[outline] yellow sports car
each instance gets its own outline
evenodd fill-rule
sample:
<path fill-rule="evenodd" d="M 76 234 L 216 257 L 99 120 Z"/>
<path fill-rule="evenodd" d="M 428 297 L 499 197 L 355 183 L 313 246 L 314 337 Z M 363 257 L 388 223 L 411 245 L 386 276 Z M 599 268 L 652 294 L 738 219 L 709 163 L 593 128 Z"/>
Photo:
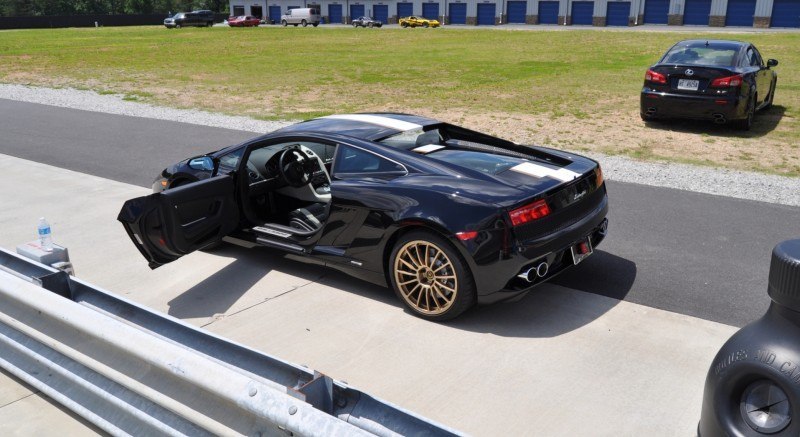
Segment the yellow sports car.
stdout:
<path fill-rule="evenodd" d="M 441 23 L 437 20 L 433 19 L 428 19 L 420 17 L 414 16 L 408 16 L 410 17 L 400 18 L 399 21 L 400 26 L 404 28 L 411 27 L 419 27 L 419 26 L 427 28 L 430 27 L 439 27 Z"/>

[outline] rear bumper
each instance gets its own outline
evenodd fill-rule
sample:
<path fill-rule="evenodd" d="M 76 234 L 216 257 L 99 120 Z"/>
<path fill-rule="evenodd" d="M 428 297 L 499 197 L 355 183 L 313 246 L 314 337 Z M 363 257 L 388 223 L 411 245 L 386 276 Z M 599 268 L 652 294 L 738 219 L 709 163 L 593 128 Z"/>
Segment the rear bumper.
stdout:
<path fill-rule="evenodd" d="M 706 120 L 713 120 L 721 116 L 728 120 L 739 120 L 747 117 L 747 99 L 740 96 L 699 96 L 658 92 L 645 87 L 641 92 L 640 101 L 640 111 L 642 115 L 651 118 L 682 118 Z"/>
<path fill-rule="evenodd" d="M 606 236 L 608 223 L 606 216 L 608 211 L 608 203 L 606 195 L 602 203 L 589 214 L 579 221 L 570 226 L 543 238 L 514 247 L 514 253 L 510 258 L 494 264 L 485 272 L 480 269 L 474 272 L 475 276 L 483 276 L 483 285 L 487 286 L 487 277 L 494 278 L 495 283 L 486 289 L 496 291 L 484 294 L 478 293 L 477 300 L 479 304 L 487 304 L 520 298 L 536 286 L 556 276 L 573 265 L 572 255 L 570 249 L 574 244 L 585 237 L 589 237 L 591 244 L 593 248 L 600 244 Z M 547 274 L 533 283 L 529 283 L 516 277 L 520 273 L 542 262 L 547 262 L 549 266 Z"/>

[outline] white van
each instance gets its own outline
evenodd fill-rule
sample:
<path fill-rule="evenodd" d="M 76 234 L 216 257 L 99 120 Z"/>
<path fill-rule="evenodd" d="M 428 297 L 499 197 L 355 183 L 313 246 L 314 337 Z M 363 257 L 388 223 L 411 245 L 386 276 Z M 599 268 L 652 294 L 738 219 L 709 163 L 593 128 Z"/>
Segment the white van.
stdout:
<path fill-rule="evenodd" d="M 315 27 L 321 22 L 320 10 L 316 8 L 294 8 L 286 11 L 284 15 L 281 16 L 281 23 L 284 27 L 292 23 L 295 27 L 299 24 L 305 27 L 309 24 L 313 25 Z"/>

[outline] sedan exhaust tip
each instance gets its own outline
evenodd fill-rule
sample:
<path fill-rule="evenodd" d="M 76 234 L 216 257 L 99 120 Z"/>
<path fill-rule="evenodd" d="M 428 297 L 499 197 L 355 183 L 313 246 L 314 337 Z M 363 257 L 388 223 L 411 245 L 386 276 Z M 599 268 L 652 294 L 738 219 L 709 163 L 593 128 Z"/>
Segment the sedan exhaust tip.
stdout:
<path fill-rule="evenodd" d="M 727 121 L 724 115 L 719 113 L 715 113 L 714 115 L 713 113 L 714 118 L 714 122 L 717 124 L 725 124 Z"/>
<path fill-rule="evenodd" d="M 537 278 L 542 278 L 546 276 L 548 272 L 549 266 L 547 262 L 542 262 L 537 265 L 528 269 L 517 275 L 517 277 L 522 279 L 532 284 Z"/>

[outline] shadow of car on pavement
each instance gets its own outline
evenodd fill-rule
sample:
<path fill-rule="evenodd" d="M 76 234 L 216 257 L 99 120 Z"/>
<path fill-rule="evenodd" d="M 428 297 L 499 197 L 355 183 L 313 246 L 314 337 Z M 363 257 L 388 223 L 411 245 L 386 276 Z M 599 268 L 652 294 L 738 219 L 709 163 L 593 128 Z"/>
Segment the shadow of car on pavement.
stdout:
<path fill-rule="evenodd" d="M 575 330 L 599 318 L 623 300 L 632 287 L 636 274 L 636 266 L 633 262 L 599 250 L 584 262 L 554 279 L 552 283 L 543 284 L 518 301 L 475 307 L 455 319 L 444 324 L 449 327 L 476 332 L 486 332 L 501 336 L 542 338 L 556 336 Z M 208 317 L 224 314 L 259 281 L 273 270 L 326 286 L 345 290 L 350 293 L 404 309 L 409 317 L 413 317 L 411 311 L 405 308 L 390 289 L 366 282 L 329 268 L 288 259 L 282 254 L 269 250 L 247 249 L 231 245 L 226 245 L 214 251 L 215 255 L 233 258 L 231 263 L 204 279 L 169 302 L 169 314 L 182 319 Z"/>

